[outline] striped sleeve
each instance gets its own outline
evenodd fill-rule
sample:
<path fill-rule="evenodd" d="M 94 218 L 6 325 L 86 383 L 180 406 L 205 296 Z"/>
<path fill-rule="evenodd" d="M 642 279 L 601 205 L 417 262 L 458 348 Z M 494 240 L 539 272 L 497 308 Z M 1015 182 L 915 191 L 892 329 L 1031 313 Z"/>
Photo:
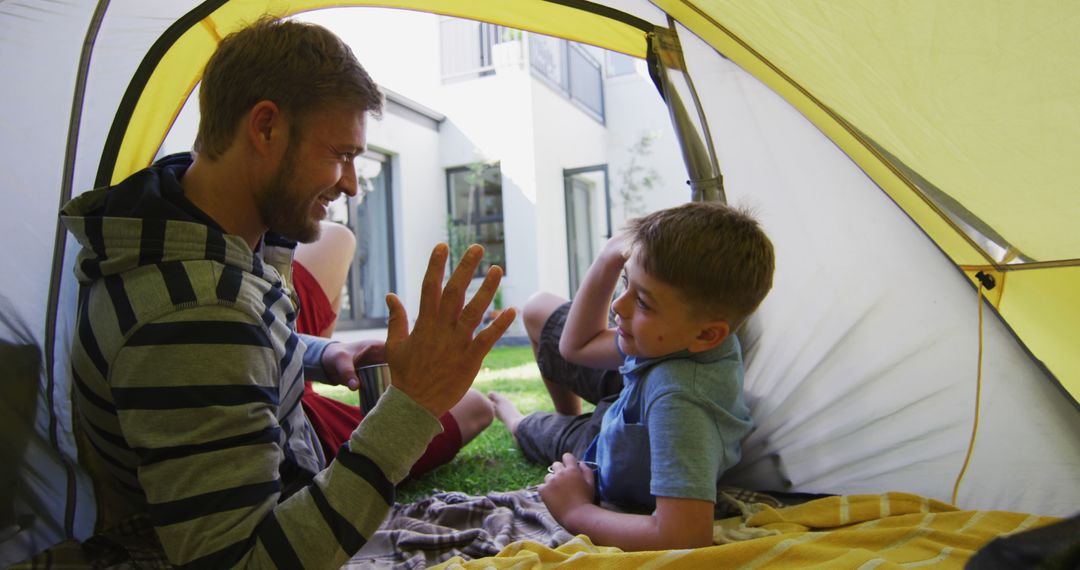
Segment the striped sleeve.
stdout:
<path fill-rule="evenodd" d="M 394 487 L 440 428 L 437 420 L 401 392 L 390 395 L 370 417 L 374 425 L 386 425 L 395 432 L 358 431 L 332 464 L 282 502 L 283 474 L 294 470 L 286 440 L 294 428 L 279 418 L 279 361 L 264 325 L 245 318 L 241 312 L 222 307 L 196 307 L 137 328 L 117 354 L 110 371 L 112 395 L 123 436 L 138 458 L 137 479 L 147 498 L 151 519 L 171 562 L 198 568 L 275 567 L 338 568 L 361 547 L 382 521 L 393 501 Z"/>

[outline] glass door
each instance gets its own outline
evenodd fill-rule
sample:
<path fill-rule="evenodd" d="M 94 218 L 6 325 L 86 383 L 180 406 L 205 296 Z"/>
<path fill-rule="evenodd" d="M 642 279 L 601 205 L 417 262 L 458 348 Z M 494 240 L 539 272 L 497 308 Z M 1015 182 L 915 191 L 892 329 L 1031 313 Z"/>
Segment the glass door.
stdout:
<path fill-rule="evenodd" d="M 575 295 L 587 270 L 594 259 L 598 250 L 611 235 L 611 227 L 606 164 L 589 167 L 564 170 L 564 180 L 569 278 L 569 291 L 571 298 Z"/>
<path fill-rule="evenodd" d="M 343 297 L 338 323 L 338 330 L 385 328 L 389 316 L 385 303 L 385 295 L 395 288 L 393 229 L 393 209 L 390 179 L 390 158 L 384 154 L 370 150 L 355 160 L 359 179 L 359 191 L 356 197 L 350 197 L 344 202 L 335 202 L 328 217 L 332 220 L 347 225 L 357 238 L 357 245 Z"/>

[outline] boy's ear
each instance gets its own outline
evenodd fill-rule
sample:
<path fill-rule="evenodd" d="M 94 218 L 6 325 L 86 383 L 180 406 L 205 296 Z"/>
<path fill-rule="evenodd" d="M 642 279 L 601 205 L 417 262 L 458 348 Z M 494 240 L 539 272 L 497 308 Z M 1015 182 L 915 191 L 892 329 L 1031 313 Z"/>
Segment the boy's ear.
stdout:
<path fill-rule="evenodd" d="M 688 349 L 692 353 L 703 352 L 717 346 L 725 340 L 731 332 L 729 323 L 725 320 L 716 320 L 705 323 L 701 329 L 698 336 L 694 339 Z"/>

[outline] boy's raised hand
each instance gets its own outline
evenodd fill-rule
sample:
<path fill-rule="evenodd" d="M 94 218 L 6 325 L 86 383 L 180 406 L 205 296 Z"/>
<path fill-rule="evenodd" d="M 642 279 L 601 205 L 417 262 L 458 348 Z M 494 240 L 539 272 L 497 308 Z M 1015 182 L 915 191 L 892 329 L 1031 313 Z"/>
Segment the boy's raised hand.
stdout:
<path fill-rule="evenodd" d="M 386 355 L 390 368 L 392 385 L 405 393 L 435 416 L 440 417 L 461 399 L 471 385 L 486 355 L 511 324 L 516 314 L 513 309 L 506 310 L 474 337 L 473 332 L 479 324 L 501 281 L 502 271 L 497 265 L 491 267 L 474 297 L 465 304 L 466 291 L 483 255 L 483 247 L 474 244 L 467 249 L 444 289 L 441 281 L 449 252 L 448 245 L 439 243 L 433 249 L 422 285 L 419 311 L 412 333 L 408 329 L 408 316 L 400 299 L 392 293 L 387 296 L 387 304 L 390 312 L 386 344 Z"/>
<path fill-rule="evenodd" d="M 624 231 L 618 231 L 607 240 L 596 258 L 603 258 L 610 259 L 612 263 L 625 263 L 629 253 L 629 249 L 631 242 L 631 236 Z"/>

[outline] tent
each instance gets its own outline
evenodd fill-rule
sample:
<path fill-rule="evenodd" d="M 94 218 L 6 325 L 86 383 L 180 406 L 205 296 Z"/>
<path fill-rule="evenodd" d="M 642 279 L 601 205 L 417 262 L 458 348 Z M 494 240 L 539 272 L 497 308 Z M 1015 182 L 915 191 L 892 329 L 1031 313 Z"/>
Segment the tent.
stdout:
<path fill-rule="evenodd" d="M 5 199 L 0 225 L 9 245 L 2 261 L 0 296 L 0 412 L 5 469 L 0 504 L 0 564 L 18 560 L 66 537 L 87 537 L 95 519 L 91 486 L 76 463 L 67 356 L 77 290 L 71 269 L 76 247 L 58 225 L 57 210 L 70 196 L 128 175 L 150 161 L 219 38 L 264 11 L 284 15 L 334 5 L 397 7 L 478 19 L 570 39 L 641 57 L 667 53 L 659 79 L 680 130 L 694 192 L 755 205 L 778 250 L 776 287 L 742 335 L 747 349 L 747 396 L 758 426 L 745 443 L 743 463 L 729 475 L 731 483 L 759 489 L 838 494 L 905 491 L 975 509 L 996 509 L 1061 516 L 1080 512 L 1080 355 L 1080 235 L 1071 224 L 1080 217 L 1080 151 L 1079 6 L 1067 3 L 971 0 L 945 3 L 900 1 L 578 0 L 391 0 L 360 2 L 309 0 L 170 0 L 158 2 L 70 0 L 46 3 L 0 3 L 0 66 L 5 82 L 0 138 L 6 161 L 0 177 Z"/>

